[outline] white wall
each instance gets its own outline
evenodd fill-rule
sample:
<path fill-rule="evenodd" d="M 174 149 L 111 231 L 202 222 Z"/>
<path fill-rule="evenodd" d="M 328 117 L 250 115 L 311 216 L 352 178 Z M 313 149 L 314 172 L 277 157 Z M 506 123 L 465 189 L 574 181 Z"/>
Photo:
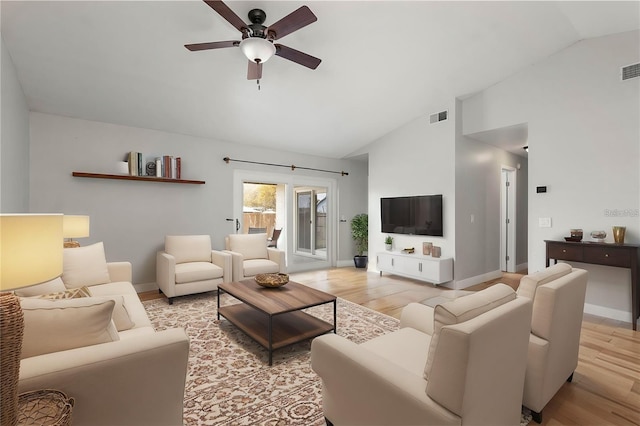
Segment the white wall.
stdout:
<path fill-rule="evenodd" d="M 0 213 L 22 213 L 29 212 L 29 111 L 24 94 L 16 73 L 13 62 L 3 40 L 0 37 L 0 67 L 1 85 L 0 92 L 1 102 L 0 113 L 1 117 L 0 148 Z"/>
<path fill-rule="evenodd" d="M 455 143 L 454 106 L 453 102 L 449 105 L 443 105 L 436 109 L 440 111 L 447 109 L 449 113 L 449 119 L 435 124 L 429 124 L 429 115 L 425 114 L 379 139 L 369 146 L 369 201 L 369 269 L 376 270 L 375 253 L 385 250 L 384 239 L 387 234 L 381 233 L 380 198 L 384 197 L 443 194 L 443 237 L 417 236 L 394 234 L 394 249 L 398 250 L 408 247 L 415 247 L 417 252 L 422 252 L 422 242 L 429 241 L 442 248 L 442 257 L 455 257 L 455 207 Z"/>
<path fill-rule="evenodd" d="M 238 159 L 295 165 L 329 170 L 345 170 L 350 176 L 336 176 L 339 195 L 339 213 L 349 218 L 366 208 L 366 165 L 355 161 L 330 159 L 262 149 L 249 146 L 151 130 L 109 124 L 38 113 L 30 113 L 31 144 L 31 174 L 30 203 L 32 212 L 53 211 L 69 214 L 88 214 L 91 218 L 91 237 L 79 240 L 82 246 L 104 240 L 108 261 L 127 260 L 133 262 L 133 283 L 155 282 L 156 251 L 163 248 L 164 236 L 168 234 L 211 234 L 214 248 L 223 249 L 225 235 L 234 232 L 234 224 L 224 219 L 233 217 L 233 174 L 235 169 L 284 172 L 288 169 L 236 163 L 226 164 L 222 159 L 227 156 Z M 167 154 L 182 157 L 182 178 L 207 181 L 205 185 L 183 185 L 179 184 L 78 178 L 70 176 L 73 171 L 100 172 L 115 172 L 117 162 L 122 160 L 128 151 L 138 151 L 151 155 Z M 350 259 L 352 255 L 350 236 L 341 235 L 338 247 L 338 259 Z M 293 174 L 326 177 L 326 173 L 297 170 Z"/>
<path fill-rule="evenodd" d="M 561 240 L 573 228 L 583 228 L 586 238 L 592 230 L 605 230 L 608 234 L 608 241 L 612 242 L 611 229 L 614 225 L 627 226 L 626 242 L 638 244 L 640 240 L 640 220 L 637 215 L 640 197 L 640 78 L 620 81 L 620 67 L 640 62 L 640 30 L 582 41 L 463 102 L 464 134 L 528 122 L 529 133 L 529 271 L 544 269 L 545 255 L 545 239 Z M 575 264 L 590 271 L 585 311 L 627 321 L 631 320 L 630 272 L 626 269 Z M 538 228 L 539 217 L 552 217 L 552 228 Z M 610 217 L 605 214 L 606 209 L 630 212 L 622 217 Z M 547 194 L 537 194 L 535 188 L 542 185 L 547 186 Z"/>
<path fill-rule="evenodd" d="M 516 169 L 520 166 L 516 173 L 516 248 L 516 264 L 527 263 L 527 159 L 488 144 L 468 138 L 457 132 L 455 165 L 456 173 L 455 183 L 456 209 L 456 252 L 455 275 L 459 287 L 465 287 L 501 276 L 500 263 L 500 242 L 501 170 L 502 166 L 509 166 Z"/>

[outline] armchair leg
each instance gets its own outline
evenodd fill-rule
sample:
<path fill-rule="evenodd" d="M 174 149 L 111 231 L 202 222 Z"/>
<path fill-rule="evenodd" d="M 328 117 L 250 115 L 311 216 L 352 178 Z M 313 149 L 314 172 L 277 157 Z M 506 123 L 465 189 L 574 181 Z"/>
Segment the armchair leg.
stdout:
<path fill-rule="evenodd" d="M 173 305 L 173 299 L 174 299 L 173 297 L 169 297 L 168 300 L 169 305 Z"/>
<path fill-rule="evenodd" d="M 325 421 L 327 426 L 334 426 L 332 422 L 328 419 L 325 416 Z"/>
<path fill-rule="evenodd" d="M 531 411 L 533 421 L 534 421 L 539 424 L 542 422 L 542 413 L 540 412 Z"/>
<path fill-rule="evenodd" d="M 571 373 L 571 374 L 567 379 L 566 381 L 570 383 L 572 382 L 573 377 L 574 373 Z"/>

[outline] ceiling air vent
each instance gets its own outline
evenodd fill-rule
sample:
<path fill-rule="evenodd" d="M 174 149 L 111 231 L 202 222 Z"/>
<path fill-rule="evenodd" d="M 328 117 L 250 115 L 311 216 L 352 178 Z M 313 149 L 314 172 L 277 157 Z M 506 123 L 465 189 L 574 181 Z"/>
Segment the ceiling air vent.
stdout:
<path fill-rule="evenodd" d="M 432 114 L 430 116 L 430 124 L 433 124 L 442 121 L 447 120 L 448 112 L 447 110 L 441 112 Z"/>
<path fill-rule="evenodd" d="M 640 63 L 636 63 L 638 64 L 629 65 L 621 68 L 621 75 L 622 81 L 627 80 L 633 78 L 640 77 Z"/>

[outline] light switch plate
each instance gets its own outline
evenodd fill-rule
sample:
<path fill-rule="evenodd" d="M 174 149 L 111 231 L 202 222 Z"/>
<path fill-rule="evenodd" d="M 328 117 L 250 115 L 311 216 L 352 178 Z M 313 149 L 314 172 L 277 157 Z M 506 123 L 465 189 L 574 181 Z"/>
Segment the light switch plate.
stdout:
<path fill-rule="evenodd" d="M 551 218 L 549 217 L 545 217 L 543 218 L 539 218 L 539 227 L 542 228 L 549 228 L 552 226 L 551 223 Z"/>

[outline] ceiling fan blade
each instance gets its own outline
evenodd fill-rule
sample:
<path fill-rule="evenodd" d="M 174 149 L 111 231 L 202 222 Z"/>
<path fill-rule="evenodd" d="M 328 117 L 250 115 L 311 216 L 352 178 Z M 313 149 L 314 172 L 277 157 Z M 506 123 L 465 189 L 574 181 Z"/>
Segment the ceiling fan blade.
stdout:
<path fill-rule="evenodd" d="M 321 62 L 321 59 L 312 56 L 305 53 L 289 47 L 279 44 L 275 44 L 276 50 L 275 56 L 276 55 L 315 70 Z"/>
<path fill-rule="evenodd" d="M 262 75 L 262 63 L 256 63 L 252 61 L 249 60 L 248 63 L 247 79 L 250 80 L 257 80 L 261 79 Z"/>
<path fill-rule="evenodd" d="M 238 41 L 223 41 L 219 42 L 212 42 L 204 43 L 188 44 L 184 47 L 191 51 L 196 51 L 212 49 L 224 48 L 231 47 L 235 47 L 239 46 L 240 42 Z"/>
<path fill-rule="evenodd" d="M 312 23 L 317 21 L 317 17 L 313 13 L 307 6 L 303 6 L 283 18 L 267 28 L 267 33 L 275 40 L 279 39 L 287 35 Z"/>
<path fill-rule="evenodd" d="M 208 5 L 226 20 L 233 26 L 241 32 L 244 32 L 244 30 L 248 29 L 248 25 L 224 3 L 219 0 L 203 0 Z"/>

